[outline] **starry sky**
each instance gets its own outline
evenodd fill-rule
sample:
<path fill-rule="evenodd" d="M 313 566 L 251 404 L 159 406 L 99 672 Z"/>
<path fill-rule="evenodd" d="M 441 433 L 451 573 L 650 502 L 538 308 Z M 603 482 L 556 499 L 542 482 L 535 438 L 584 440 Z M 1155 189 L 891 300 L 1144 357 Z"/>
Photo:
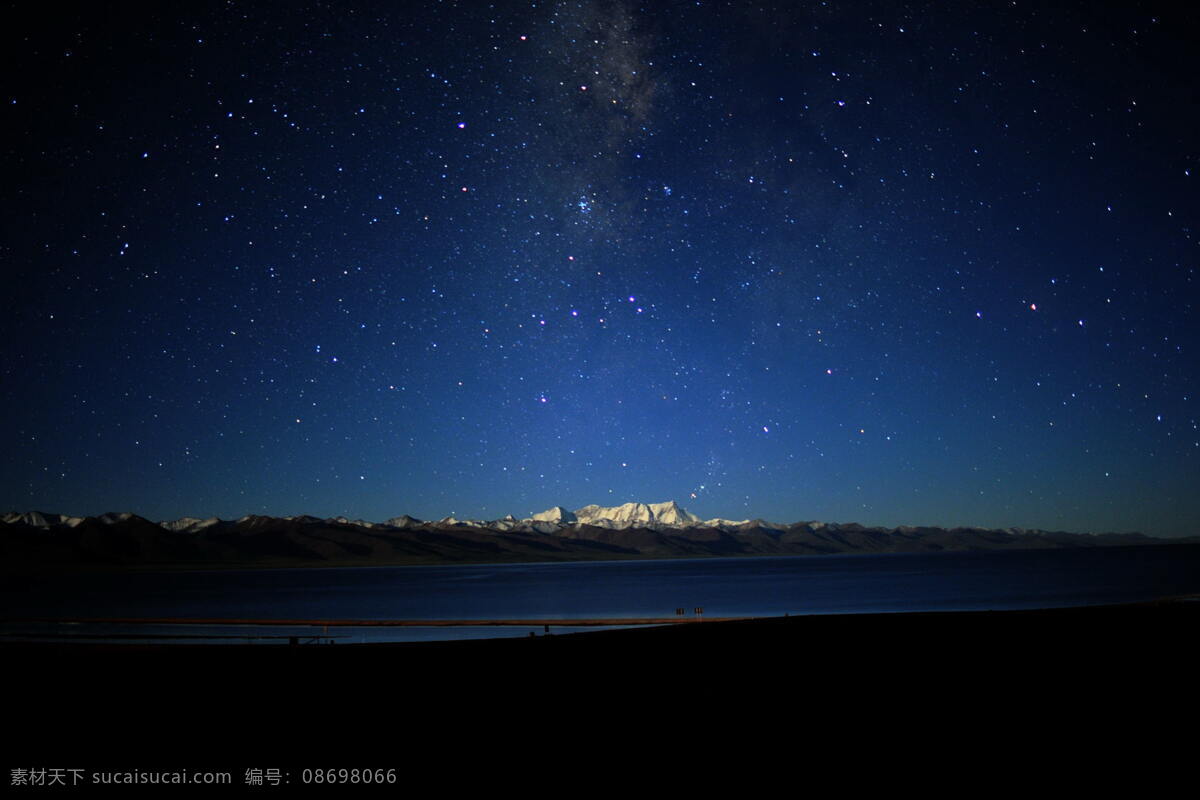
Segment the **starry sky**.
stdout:
<path fill-rule="evenodd" d="M 552 507 L 674 500 L 702 517 L 1016 527 L 1180 535 L 1200 532 L 1197 325 L 1198 19 L 1165 3 L 630 2 L 626 0 L 542 2 L 116 4 L 24 5 L 40 17 L 0 33 L 8 60 L 3 95 L 3 316 L 0 320 L 0 508 L 81 514 L 128 509 L 153 519 L 245 513 L 494 518 Z"/>

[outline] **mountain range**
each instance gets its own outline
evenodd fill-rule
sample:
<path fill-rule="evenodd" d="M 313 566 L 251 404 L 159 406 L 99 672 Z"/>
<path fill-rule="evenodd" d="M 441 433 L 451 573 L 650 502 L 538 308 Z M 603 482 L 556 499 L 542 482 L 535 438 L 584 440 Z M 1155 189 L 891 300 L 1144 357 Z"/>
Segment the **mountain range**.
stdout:
<path fill-rule="evenodd" d="M 1020 529 L 951 528 L 906 526 L 891 528 L 811 521 L 780 524 L 761 520 L 701 519 L 672 502 L 652 504 L 628 503 L 613 507 L 590 505 L 571 511 L 558 506 L 520 520 L 511 516 L 489 521 L 448 518 L 427 522 L 403 514 L 381 522 L 307 516 L 277 517 L 250 515 L 234 520 L 189 517 L 156 523 L 129 512 L 80 517 L 36 512 L 12 512 L 0 516 L 0 563 L 7 568 L 70 566 L 171 566 L 175 567 L 365 565 L 585 560 L 618 558 L 920 552 L 1196 543 L 1200 538 L 1157 539 L 1138 533 L 1089 534 Z"/>

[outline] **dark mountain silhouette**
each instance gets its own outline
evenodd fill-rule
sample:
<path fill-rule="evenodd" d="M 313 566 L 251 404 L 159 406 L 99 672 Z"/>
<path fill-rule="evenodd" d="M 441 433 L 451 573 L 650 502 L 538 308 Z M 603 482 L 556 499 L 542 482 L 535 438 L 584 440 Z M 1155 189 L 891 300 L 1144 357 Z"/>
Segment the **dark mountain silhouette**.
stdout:
<path fill-rule="evenodd" d="M 782 525 L 756 520 L 740 523 L 629 526 L 616 528 L 582 523 L 505 519 L 494 523 L 449 521 L 425 522 L 402 515 L 382 524 L 305 516 L 289 517 L 250 515 L 234 521 L 190 518 L 158 524 L 128 512 L 81 518 L 33 512 L 0 516 L 0 558 L 7 568 L 68 567 L 227 567 L 416 564 L 773 555 L 805 555 L 1062 548 L 1199 542 L 1200 537 L 1166 540 L 1135 533 L 1098 535 L 1034 530 L 920 527 L 876 528 L 853 524 L 804 522 Z"/>

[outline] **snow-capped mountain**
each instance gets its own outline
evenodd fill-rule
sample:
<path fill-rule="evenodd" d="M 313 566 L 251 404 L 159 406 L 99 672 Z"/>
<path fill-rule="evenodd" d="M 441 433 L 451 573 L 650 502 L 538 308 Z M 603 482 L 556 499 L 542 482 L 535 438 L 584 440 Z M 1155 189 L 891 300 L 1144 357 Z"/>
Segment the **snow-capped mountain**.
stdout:
<path fill-rule="evenodd" d="M 222 521 L 214 516 L 206 519 L 202 519 L 191 517 L 184 517 L 177 520 L 159 522 L 160 526 L 168 530 L 179 532 L 197 532 L 218 524 Z"/>
<path fill-rule="evenodd" d="M 620 528 L 659 525 L 683 527 L 704 524 L 700 518 L 684 510 L 674 501 L 650 504 L 629 502 L 617 507 L 603 507 L 596 505 L 589 505 L 575 511 L 574 516 L 579 523 L 603 527 Z"/>
<path fill-rule="evenodd" d="M 712 518 L 714 519 L 705 520 L 702 524 L 706 527 L 722 528 L 733 527 L 737 527 L 749 524 L 752 520 L 731 520 L 720 518 Z"/>
<path fill-rule="evenodd" d="M 366 529 L 407 529 L 430 525 L 446 527 L 466 527 L 497 531 L 525 530 L 546 533 L 569 526 L 584 525 L 614 529 L 623 529 L 632 527 L 671 528 L 703 527 L 730 528 L 742 525 L 747 521 L 731 521 L 720 518 L 706 521 L 682 508 L 674 501 L 650 504 L 633 502 L 606 508 L 595 504 L 571 511 L 559 505 L 522 519 L 510 515 L 494 520 L 465 520 L 450 516 L 431 522 L 425 522 L 407 515 L 396 516 L 379 523 L 348 519 L 344 515 L 327 519 L 305 515 L 282 518 L 296 523 L 311 524 L 323 522 L 357 526 Z M 157 523 L 165 529 L 176 532 L 196 532 L 223 522 L 217 518 L 184 517 L 176 520 Z M 35 513 L 26 515 L 38 521 L 26 523 L 40 528 L 67 523 L 58 521 L 58 515 L 40 515 Z M 250 515 L 235 521 L 239 525 L 254 524 L 256 517 Z M 123 516 L 111 514 L 100 519 L 110 522 Z M 5 521 L 16 521 L 16 515 L 8 514 L 14 519 Z"/>
<path fill-rule="evenodd" d="M 506 531 L 515 529 L 520 526 L 522 521 L 517 519 L 510 514 L 501 519 L 489 522 L 487 526 L 497 530 Z"/>
<path fill-rule="evenodd" d="M 556 506 L 540 513 L 533 514 L 529 521 L 538 522 L 549 522 L 561 524 L 568 524 L 577 521 L 574 513 L 560 506 Z"/>
<path fill-rule="evenodd" d="M 111 513 L 82 517 L 36 512 L 12 512 L 0 514 L 0 525 L 58 531 L 69 529 L 93 531 L 98 527 L 117 529 L 154 526 L 169 532 L 202 536 L 231 531 L 307 530 L 324 527 L 377 532 L 471 530 L 481 535 L 538 534 L 576 538 L 594 536 L 584 528 L 599 528 L 611 530 L 649 529 L 670 535 L 690 535 L 690 529 L 707 529 L 704 536 L 757 534 L 823 537 L 816 549 L 832 547 L 825 540 L 832 536 L 887 532 L 908 537 L 924 536 L 938 528 L 904 526 L 892 529 L 868 528 L 854 523 L 844 524 L 813 521 L 778 524 L 759 519 L 733 520 L 718 518 L 704 520 L 682 508 L 674 501 L 647 504 L 634 502 L 608 507 L 593 504 L 571 511 L 559 505 L 520 520 L 512 515 L 490 520 L 459 519 L 451 516 L 434 521 L 423 521 L 404 514 L 381 522 L 371 522 L 343 517 L 323 518 L 307 515 L 283 517 L 247 515 L 235 520 L 190 517 L 152 523 L 130 512 Z M 978 528 L 956 528 L 978 536 L 997 533 L 1019 537 L 1046 533 L 1015 528 L 994 531 Z"/>
<path fill-rule="evenodd" d="M 306 515 L 283 517 L 278 519 L 306 525 L 325 523 L 368 529 L 409 529 L 426 526 L 469 528 L 496 531 L 510 531 L 519 530 L 546 533 L 581 525 L 613 529 L 625 529 L 633 527 L 680 529 L 694 527 L 703 527 L 727 530 L 747 525 L 748 521 L 734 521 L 718 518 L 706 521 L 682 508 L 674 501 L 647 504 L 635 502 L 609 507 L 592 504 L 573 511 L 558 505 L 520 520 L 512 515 L 493 520 L 468 520 L 448 517 L 432 522 L 424 522 L 405 514 L 376 523 L 339 516 L 327 519 Z M 74 517 L 36 512 L 11 512 L 0 516 L 0 522 L 45 529 L 78 526 L 88 518 L 105 525 L 113 525 L 125 522 L 137 516 L 129 512 L 108 513 L 93 517 Z M 247 528 L 261 527 L 275 518 L 248 515 L 236 520 L 226 521 L 216 517 L 186 517 L 156 523 L 163 529 L 178 533 L 193 533 L 235 525 Z"/>
<path fill-rule="evenodd" d="M 420 526 L 424 523 L 420 520 L 406 514 L 400 516 L 391 518 L 383 522 L 383 526 L 401 529 Z"/>
<path fill-rule="evenodd" d="M 48 528 L 60 526 L 75 527 L 83 521 L 83 517 L 73 517 L 57 514 L 46 514 L 36 511 L 30 512 L 9 512 L 0 516 L 0 521 L 9 524 L 22 524 L 37 528 Z"/>
<path fill-rule="evenodd" d="M 759 519 L 737 522 L 720 518 L 703 521 L 671 502 L 650 504 L 628 503 L 615 507 L 587 506 L 572 512 L 558 506 L 519 521 L 512 516 L 486 522 L 448 518 L 426 523 L 404 515 L 379 523 L 304 515 L 289 517 L 249 515 L 233 520 L 186 518 L 157 524 L 129 512 L 80 517 L 34 512 L 0 514 L 0 552 L 4 565 L 192 565 L 303 566 L 317 564 L 361 565 L 584 560 L 614 558 L 755 555 L 819 555 L 837 553 L 906 553 L 963 550 L 1034 549 L 1166 543 L 1135 533 L 1097 535 L 1018 529 L 944 528 L 926 526 L 868 527 L 855 523 L 794 522 L 783 526 Z M 1200 536 L 1168 541 L 1200 545 Z"/>

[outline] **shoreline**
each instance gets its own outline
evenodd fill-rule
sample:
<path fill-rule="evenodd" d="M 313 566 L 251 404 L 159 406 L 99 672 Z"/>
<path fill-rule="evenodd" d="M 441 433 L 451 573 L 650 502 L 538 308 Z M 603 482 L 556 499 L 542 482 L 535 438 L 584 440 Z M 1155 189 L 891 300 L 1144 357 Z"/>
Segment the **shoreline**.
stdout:
<path fill-rule="evenodd" d="M 121 655 L 151 652 L 201 654 L 295 654 L 330 651 L 379 652 L 402 650 L 431 654 L 469 649 L 506 649 L 517 655 L 532 653 L 533 649 L 614 650 L 673 647 L 721 648 L 729 645 L 767 647 L 790 645 L 794 639 L 815 636 L 825 639 L 866 634 L 878 637 L 923 636 L 951 633 L 966 641 L 997 635 L 1038 637 L 1069 626 L 1075 634 L 1110 639 L 1133 636 L 1139 638 L 1164 632 L 1185 633 L 1176 624 L 1192 626 L 1200 621 L 1200 594 L 1136 602 L 1043 608 L 988 610 L 957 610 L 806 614 L 765 617 L 671 618 L 406 620 L 277 620 L 136 618 L 5 620 L 24 623 L 266 626 L 341 627 L 549 627 L 550 631 L 527 637 L 507 636 L 437 640 L 288 645 L 187 643 L 180 641 L 124 643 L 93 636 L 87 641 L 42 640 L 38 641 L 0 640 L 0 653 L 10 657 L 79 653 Z M 554 633 L 553 628 L 603 627 L 607 630 Z"/>

